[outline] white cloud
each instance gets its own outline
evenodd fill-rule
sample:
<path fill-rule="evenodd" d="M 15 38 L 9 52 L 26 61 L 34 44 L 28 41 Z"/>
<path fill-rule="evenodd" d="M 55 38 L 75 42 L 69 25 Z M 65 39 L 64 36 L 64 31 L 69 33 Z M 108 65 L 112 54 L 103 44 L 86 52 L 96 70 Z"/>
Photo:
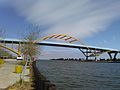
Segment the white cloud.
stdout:
<path fill-rule="evenodd" d="M 99 32 L 103 30 L 114 20 L 118 17 L 120 16 L 120 11 L 119 13 L 120 7 L 120 1 L 118 0 L 113 0 L 115 1 L 109 0 L 87 0 L 35 0 L 37 1 L 31 0 L 23 0 L 17 1 L 19 0 L 12 0 L 14 1 L 14 5 L 16 9 L 21 15 L 25 16 L 27 20 L 34 24 L 48 26 L 50 26 L 50 28 L 48 28 L 48 30 L 43 31 L 43 34 L 49 35 L 47 34 L 62 33 L 68 34 L 81 38 L 87 37 L 89 36 Z"/>
<path fill-rule="evenodd" d="M 96 33 L 98 33 L 104 30 L 109 26 L 111 22 L 118 18 L 120 18 L 120 0 L 0 0 L 0 5 L 4 4 L 2 3 L 6 4 L 6 3 L 11 5 L 15 8 L 19 15 L 21 15 L 24 17 L 30 22 L 41 26 L 42 25 L 45 27 L 50 27 L 46 29 L 48 30 L 43 30 L 41 34 L 46 35 L 58 33 L 67 34 L 80 38 L 85 38 L 89 36 L 93 35 Z M 64 49 L 63 53 L 61 53 L 61 57 L 66 55 L 70 56 L 75 55 L 77 54 L 72 53 L 73 51 L 72 49 L 71 52 Z M 53 47 L 52 49 L 53 51 L 48 51 L 45 55 L 48 54 L 50 54 L 47 56 L 54 57 L 57 52 L 63 52 L 61 51 L 55 51 L 56 49 L 53 50 Z M 55 54 L 53 54 L 51 56 L 51 52 Z M 70 53 L 66 53 L 65 55 L 65 52 L 70 52 Z M 106 43 L 105 39 L 104 42 L 105 43 Z M 77 56 L 79 57 L 79 53 Z M 62 50 L 61 48 L 60 50 Z M 42 54 L 44 55 L 44 53 Z"/>

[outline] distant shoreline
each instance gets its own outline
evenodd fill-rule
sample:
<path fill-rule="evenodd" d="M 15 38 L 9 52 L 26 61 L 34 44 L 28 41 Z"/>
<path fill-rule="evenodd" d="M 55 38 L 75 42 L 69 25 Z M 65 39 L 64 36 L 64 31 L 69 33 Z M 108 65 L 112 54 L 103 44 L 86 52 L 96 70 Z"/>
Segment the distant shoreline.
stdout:
<path fill-rule="evenodd" d="M 83 62 L 90 62 L 103 63 L 120 63 L 120 60 L 83 60 L 85 59 L 81 60 L 76 59 L 72 60 L 60 59 L 38 59 L 37 61 L 41 60 L 44 61 L 49 61 L 47 60 L 55 61 L 70 61 Z"/>
<path fill-rule="evenodd" d="M 51 60 L 64 61 L 72 61 L 85 62 L 92 62 L 105 63 L 120 63 L 120 62 L 119 58 L 118 60 L 83 60 L 75 59 L 71 60 L 70 58 L 70 60 L 66 59 L 49 59 Z"/>

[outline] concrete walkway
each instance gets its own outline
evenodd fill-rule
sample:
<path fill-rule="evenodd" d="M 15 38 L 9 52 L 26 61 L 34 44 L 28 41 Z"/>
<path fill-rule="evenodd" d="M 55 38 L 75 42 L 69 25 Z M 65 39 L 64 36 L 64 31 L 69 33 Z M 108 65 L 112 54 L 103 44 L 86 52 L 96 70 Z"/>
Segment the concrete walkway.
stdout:
<path fill-rule="evenodd" d="M 15 68 L 16 62 L 15 60 L 11 61 L 10 59 L 10 61 L 8 60 L 0 69 L 0 89 L 2 89 L 7 88 L 7 87 L 12 85 L 18 81 L 20 80 L 20 74 L 13 73 L 15 72 Z"/>

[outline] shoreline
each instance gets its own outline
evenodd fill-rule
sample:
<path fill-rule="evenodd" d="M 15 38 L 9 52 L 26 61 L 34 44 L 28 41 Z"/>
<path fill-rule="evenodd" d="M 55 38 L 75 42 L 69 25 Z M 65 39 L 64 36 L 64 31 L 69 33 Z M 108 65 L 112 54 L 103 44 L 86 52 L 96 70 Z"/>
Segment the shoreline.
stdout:
<path fill-rule="evenodd" d="M 83 62 L 90 62 L 103 63 L 120 63 L 120 60 L 65 60 L 53 59 L 49 59 L 53 61 L 55 60 L 56 61 L 70 61 Z"/>
<path fill-rule="evenodd" d="M 12 87 L 16 87 L 15 88 L 19 86 L 20 83 L 17 82 L 20 82 L 20 74 L 16 73 L 15 72 L 15 66 L 17 65 L 17 61 L 14 59 L 6 59 L 4 64 L 2 65 L 0 65 L 0 90 L 8 90 L 10 88 L 11 90 Z M 109 61 L 105 60 L 96 60 L 98 61 L 92 60 L 61 60 L 53 59 L 56 61 L 69 61 L 84 62 L 88 62 L 103 63 L 120 63 L 119 59 L 118 61 L 114 61 L 110 60 Z M 35 80 L 36 76 L 39 76 L 40 75 L 40 72 L 36 71 L 38 72 L 35 71 L 37 70 L 36 67 L 35 62 L 34 64 L 35 66 L 33 67 L 35 67 L 33 73 L 36 75 L 32 77 L 34 78 Z M 27 83 L 23 81 L 24 83 L 24 84 L 28 84 L 28 87 L 30 87 L 31 83 L 30 85 L 31 81 L 28 81 Z M 36 78 L 36 83 L 38 83 L 38 81 Z M 20 90 L 18 87 L 17 90 Z M 37 75 L 35 73 L 38 73 Z M 24 85 L 22 86 L 26 87 Z M 41 77 L 43 75 L 40 76 Z"/>

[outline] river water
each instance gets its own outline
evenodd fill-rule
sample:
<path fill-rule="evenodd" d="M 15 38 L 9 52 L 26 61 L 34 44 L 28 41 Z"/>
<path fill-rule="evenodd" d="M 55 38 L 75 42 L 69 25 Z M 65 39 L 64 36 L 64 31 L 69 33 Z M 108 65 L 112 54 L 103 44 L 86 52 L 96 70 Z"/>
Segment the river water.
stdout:
<path fill-rule="evenodd" d="M 88 62 L 70 61 L 63 61 L 45 60 L 41 60 L 37 61 L 37 66 L 41 73 L 47 77 L 47 79 L 56 84 L 57 88 L 57 90 L 120 90 L 120 63 L 102 63 Z"/>

